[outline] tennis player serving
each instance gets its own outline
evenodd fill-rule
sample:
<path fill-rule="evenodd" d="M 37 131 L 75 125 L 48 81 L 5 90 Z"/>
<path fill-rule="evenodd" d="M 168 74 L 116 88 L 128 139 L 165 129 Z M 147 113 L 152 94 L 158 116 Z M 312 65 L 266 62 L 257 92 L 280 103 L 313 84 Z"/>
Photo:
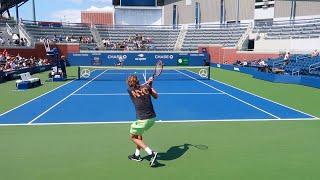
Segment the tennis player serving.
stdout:
<path fill-rule="evenodd" d="M 128 92 L 133 103 L 135 107 L 137 120 L 131 126 L 130 132 L 130 136 L 131 140 L 135 143 L 136 147 L 135 153 L 127 158 L 131 160 L 138 161 L 142 161 L 140 154 L 140 150 L 143 149 L 151 156 L 150 163 L 151 168 L 156 165 L 157 152 L 151 150 L 145 143 L 142 136 L 144 132 L 151 128 L 154 124 L 156 119 L 156 114 L 153 107 L 151 96 L 155 99 L 157 99 L 158 95 L 156 91 L 152 86 L 152 81 L 155 79 L 151 77 L 144 85 L 140 85 L 138 79 L 136 75 L 130 75 L 127 80 L 128 88 Z"/>

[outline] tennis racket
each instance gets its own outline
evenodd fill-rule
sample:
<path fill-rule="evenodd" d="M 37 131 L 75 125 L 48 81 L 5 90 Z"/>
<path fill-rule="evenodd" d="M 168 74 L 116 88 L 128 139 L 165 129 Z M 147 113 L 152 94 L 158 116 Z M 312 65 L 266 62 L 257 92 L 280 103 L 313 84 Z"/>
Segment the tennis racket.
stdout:
<path fill-rule="evenodd" d="M 144 77 L 146 81 L 145 85 L 146 84 L 150 84 L 148 85 L 152 86 L 152 82 L 158 77 L 160 76 L 163 70 L 163 66 L 164 66 L 163 62 L 160 60 L 156 63 L 153 75 L 147 80 L 146 79 L 146 73 L 145 71 Z"/>
<path fill-rule="evenodd" d="M 163 63 L 160 59 L 156 64 L 154 72 L 152 76 L 153 81 L 154 80 L 161 75 L 161 72 L 162 74 L 164 64 Z"/>

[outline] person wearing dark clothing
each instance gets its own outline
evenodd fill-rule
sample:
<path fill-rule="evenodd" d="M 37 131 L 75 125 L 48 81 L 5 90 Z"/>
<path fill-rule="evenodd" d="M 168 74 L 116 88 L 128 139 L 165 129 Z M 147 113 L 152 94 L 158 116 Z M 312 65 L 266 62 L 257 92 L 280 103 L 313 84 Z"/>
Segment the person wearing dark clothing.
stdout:
<path fill-rule="evenodd" d="M 128 92 L 132 102 L 135 108 L 136 112 L 137 121 L 132 124 L 130 130 L 130 136 L 131 140 L 135 143 L 136 147 L 135 153 L 127 158 L 131 160 L 138 161 L 142 161 L 140 154 L 140 150 L 143 149 L 151 156 L 150 165 L 152 168 L 156 164 L 157 152 L 153 151 L 147 146 L 143 140 L 142 136 L 144 132 L 148 130 L 154 125 L 156 119 L 156 114 L 153 106 L 151 97 L 157 100 L 158 96 L 156 90 L 152 86 L 153 78 L 150 78 L 144 85 L 140 85 L 138 79 L 136 75 L 129 76 L 127 81 L 128 87 Z"/>
<path fill-rule="evenodd" d="M 61 58 L 58 62 L 58 68 L 60 68 L 62 72 L 62 76 L 63 78 L 67 78 L 66 64 L 66 60 L 65 56 L 61 56 Z"/>

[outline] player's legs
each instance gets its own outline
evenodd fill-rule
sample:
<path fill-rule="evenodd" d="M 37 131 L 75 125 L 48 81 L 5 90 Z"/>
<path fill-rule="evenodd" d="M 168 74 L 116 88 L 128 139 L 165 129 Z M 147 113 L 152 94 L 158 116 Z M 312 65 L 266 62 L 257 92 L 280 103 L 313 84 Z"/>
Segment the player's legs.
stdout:
<path fill-rule="evenodd" d="M 131 134 L 131 136 L 130 137 L 133 142 L 137 145 L 137 149 L 141 149 L 142 148 L 144 149 L 148 146 L 143 142 L 142 137 L 141 135 L 137 135 Z"/>
<path fill-rule="evenodd" d="M 138 139 L 142 141 L 143 141 L 143 139 L 141 135 L 138 135 Z M 137 148 L 139 150 L 141 150 L 142 147 L 141 147 L 137 145 L 136 149 Z"/>
<path fill-rule="evenodd" d="M 140 152 L 141 148 L 145 150 L 151 157 L 150 165 L 152 166 L 155 164 L 157 155 L 157 152 L 152 151 L 145 143 L 143 140 L 142 135 L 142 134 L 153 126 L 155 122 L 155 118 L 151 118 L 153 119 L 143 120 L 138 120 L 131 125 L 130 132 L 130 138 L 135 144 L 137 146 L 134 154 L 135 155 L 129 156 L 129 159 L 139 161 L 136 159 L 140 159 Z"/>

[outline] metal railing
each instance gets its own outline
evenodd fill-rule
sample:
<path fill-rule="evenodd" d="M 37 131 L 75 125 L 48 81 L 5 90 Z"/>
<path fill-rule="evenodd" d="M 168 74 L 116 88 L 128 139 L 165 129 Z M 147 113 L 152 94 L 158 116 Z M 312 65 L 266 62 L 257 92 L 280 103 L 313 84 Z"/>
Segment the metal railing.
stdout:
<path fill-rule="evenodd" d="M 298 62 L 300 60 L 309 59 L 310 57 L 305 55 L 303 56 L 298 56 L 295 58 L 295 62 Z"/>
<path fill-rule="evenodd" d="M 236 45 L 236 48 L 239 50 L 241 50 L 243 45 L 248 38 L 250 33 L 252 33 L 253 29 L 253 24 L 249 24 L 247 27 L 246 31 L 245 31 L 241 37 Z"/>
<path fill-rule="evenodd" d="M 320 62 L 316 63 L 315 63 L 309 66 L 309 72 L 310 74 L 312 70 L 315 70 L 320 68 Z"/>
<path fill-rule="evenodd" d="M 283 65 L 285 61 L 284 59 L 279 59 L 281 60 L 277 60 L 272 63 L 272 67 L 274 67 L 279 65 Z"/>
<path fill-rule="evenodd" d="M 13 34 L 13 30 L 9 24 L 7 22 L 6 24 L 6 28 L 7 32 L 11 37 Z"/>
<path fill-rule="evenodd" d="M 174 48 L 175 51 L 180 51 L 184 43 L 184 40 L 186 36 L 188 29 L 188 25 L 183 25 L 181 29 L 176 42 Z"/>
<path fill-rule="evenodd" d="M 299 76 L 300 74 L 300 70 L 296 69 L 293 69 L 291 74 L 292 76 L 296 75 Z"/>
<path fill-rule="evenodd" d="M 34 46 L 35 43 L 34 42 L 32 37 L 30 37 L 30 36 L 21 24 L 20 22 L 18 25 L 19 33 L 20 31 L 20 36 L 23 35 L 27 40 L 27 45 L 30 46 Z"/>
<path fill-rule="evenodd" d="M 102 39 L 98 30 L 95 25 L 92 25 L 90 29 L 92 35 L 94 40 L 95 40 L 95 44 L 99 47 L 102 47 Z"/>

